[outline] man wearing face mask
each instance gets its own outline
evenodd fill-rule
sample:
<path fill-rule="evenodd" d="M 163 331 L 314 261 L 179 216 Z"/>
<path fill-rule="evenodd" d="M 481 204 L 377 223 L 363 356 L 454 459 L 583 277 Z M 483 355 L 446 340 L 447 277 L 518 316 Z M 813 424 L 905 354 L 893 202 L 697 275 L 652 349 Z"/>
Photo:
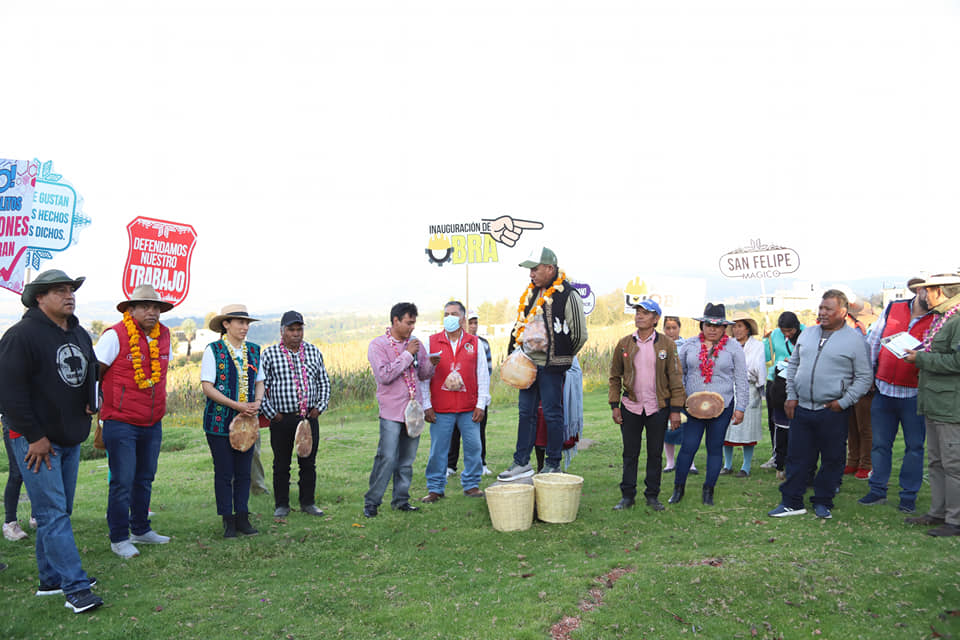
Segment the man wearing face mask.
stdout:
<path fill-rule="evenodd" d="M 890 303 L 868 335 L 877 391 L 871 403 L 872 439 L 871 459 L 872 473 L 869 479 L 869 492 L 857 502 L 862 505 L 869 506 L 886 503 L 888 482 L 892 463 L 892 446 L 897 434 L 898 427 L 902 427 L 905 449 L 899 477 L 900 489 L 899 511 L 914 514 L 917 494 L 922 484 L 925 434 L 925 418 L 917 413 L 918 371 L 915 365 L 897 357 L 887 349 L 882 348 L 882 339 L 906 331 L 918 340 L 922 340 L 933 319 L 926 299 L 926 290 L 917 286 L 924 279 L 915 277 L 907 283 L 908 288 L 917 295 L 911 300 L 897 300 Z"/>
<path fill-rule="evenodd" d="M 432 504 L 445 496 L 447 459 L 454 426 L 459 429 L 463 446 L 464 468 L 461 474 L 461 484 L 467 497 L 484 497 L 479 487 L 482 470 L 480 427 L 485 408 L 489 402 L 489 375 L 485 358 L 476 337 L 464 330 L 466 313 L 464 305 L 458 301 L 451 301 L 444 306 L 444 330 L 429 338 L 429 353 L 434 359 L 439 353 L 439 362 L 428 389 L 424 391 L 425 420 L 431 423 L 431 445 L 426 471 L 428 494 L 420 501 Z"/>

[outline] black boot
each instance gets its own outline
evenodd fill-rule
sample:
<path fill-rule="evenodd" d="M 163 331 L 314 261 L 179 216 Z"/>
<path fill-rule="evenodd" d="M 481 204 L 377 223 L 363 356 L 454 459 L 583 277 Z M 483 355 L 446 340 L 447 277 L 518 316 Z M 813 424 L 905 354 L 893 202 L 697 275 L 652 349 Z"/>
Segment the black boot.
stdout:
<path fill-rule="evenodd" d="M 674 491 L 670 498 L 668 499 L 668 503 L 672 504 L 676 504 L 680 502 L 684 495 L 685 488 L 685 484 L 679 484 L 674 486 Z"/>
<path fill-rule="evenodd" d="M 702 493 L 702 501 L 704 505 L 714 506 L 713 495 L 714 497 L 714 487 L 710 486 L 703 486 Z"/>
<path fill-rule="evenodd" d="M 257 535 L 259 531 L 252 527 L 249 521 L 249 512 L 238 512 L 236 515 L 236 531 L 244 535 Z"/>
<path fill-rule="evenodd" d="M 230 515 L 230 516 L 225 515 L 222 516 L 224 529 L 224 538 L 233 538 L 237 537 L 237 533 L 234 516 Z"/>

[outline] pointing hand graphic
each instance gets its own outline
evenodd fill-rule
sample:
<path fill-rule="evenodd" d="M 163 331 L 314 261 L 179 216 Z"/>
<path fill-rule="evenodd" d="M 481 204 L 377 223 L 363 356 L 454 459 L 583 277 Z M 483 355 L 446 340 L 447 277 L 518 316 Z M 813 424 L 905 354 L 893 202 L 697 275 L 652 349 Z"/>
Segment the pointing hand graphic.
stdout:
<path fill-rule="evenodd" d="M 543 223 L 529 220 L 515 219 L 508 215 L 504 215 L 492 220 L 488 219 L 482 221 L 490 223 L 490 229 L 487 233 L 497 241 L 509 247 L 513 247 L 525 229 L 534 230 L 538 230 L 543 228 Z"/>

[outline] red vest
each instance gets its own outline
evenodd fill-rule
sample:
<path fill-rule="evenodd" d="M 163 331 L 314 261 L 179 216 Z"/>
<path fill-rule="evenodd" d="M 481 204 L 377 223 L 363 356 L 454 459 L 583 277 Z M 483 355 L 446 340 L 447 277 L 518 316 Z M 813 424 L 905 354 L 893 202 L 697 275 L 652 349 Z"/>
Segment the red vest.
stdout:
<path fill-rule="evenodd" d="M 463 330 L 455 355 L 445 332 L 441 332 L 430 336 L 430 353 L 441 352 L 440 361 L 430 382 L 431 402 L 434 411 L 438 413 L 452 413 L 471 412 L 476 408 L 478 398 L 477 359 L 480 352 L 477 338 Z M 443 388 L 443 384 L 455 364 L 462 379 L 465 391 L 450 391 Z"/>
<path fill-rule="evenodd" d="M 100 413 L 101 419 L 118 421 L 137 426 L 151 426 L 161 420 L 165 413 L 166 405 L 166 393 L 165 389 L 170 348 L 170 333 L 168 328 L 161 324 L 158 340 L 159 353 L 160 379 L 156 385 L 141 390 L 134 381 L 134 371 L 128 333 L 124 324 L 121 322 L 111 327 L 118 335 L 120 350 L 118 356 L 107 369 L 102 382 L 103 401 Z M 151 362 L 149 346 L 142 330 L 138 327 L 144 375 L 149 379 L 155 363 Z"/>
<path fill-rule="evenodd" d="M 899 359 L 886 349 L 881 347 L 878 359 L 876 378 L 885 382 L 900 386 L 918 388 L 918 370 L 915 365 Z M 890 304 L 887 318 L 882 337 L 886 337 L 900 332 L 907 331 L 918 340 L 922 340 L 924 333 L 930 325 L 933 319 L 933 314 L 928 314 L 916 322 L 912 328 L 908 330 L 911 317 L 911 306 L 910 301 L 898 301 Z"/>

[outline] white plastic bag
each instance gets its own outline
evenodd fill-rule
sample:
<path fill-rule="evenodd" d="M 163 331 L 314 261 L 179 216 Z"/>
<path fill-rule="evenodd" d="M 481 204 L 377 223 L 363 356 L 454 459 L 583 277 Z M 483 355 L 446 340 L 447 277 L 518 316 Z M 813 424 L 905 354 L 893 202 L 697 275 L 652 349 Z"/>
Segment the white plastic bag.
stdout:
<path fill-rule="evenodd" d="M 521 348 L 517 348 L 513 352 L 501 365 L 501 379 L 507 384 L 518 389 L 527 389 L 532 385 L 536 378 L 537 368 L 533 361 L 525 354 Z"/>
<path fill-rule="evenodd" d="M 423 432 L 425 425 L 425 416 L 423 408 L 416 399 L 411 399 L 408 403 L 405 409 L 404 416 L 407 432 L 410 437 L 417 437 Z"/>
<path fill-rule="evenodd" d="M 443 386 L 444 389 L 450 391 L 466 391 L 462 377 L 458 370 L 458 366 L 454 365 L 444 381 Z"/>
<path fill-rule="evenodd" d="M 547 330 L 542 310 L 538 309 L 537 312 L 531 320 L 527 322 L 523 335 L 523 341 L 524 349 L 530 352 L 545 352 L 548 347 L 548 343 Z"/>

